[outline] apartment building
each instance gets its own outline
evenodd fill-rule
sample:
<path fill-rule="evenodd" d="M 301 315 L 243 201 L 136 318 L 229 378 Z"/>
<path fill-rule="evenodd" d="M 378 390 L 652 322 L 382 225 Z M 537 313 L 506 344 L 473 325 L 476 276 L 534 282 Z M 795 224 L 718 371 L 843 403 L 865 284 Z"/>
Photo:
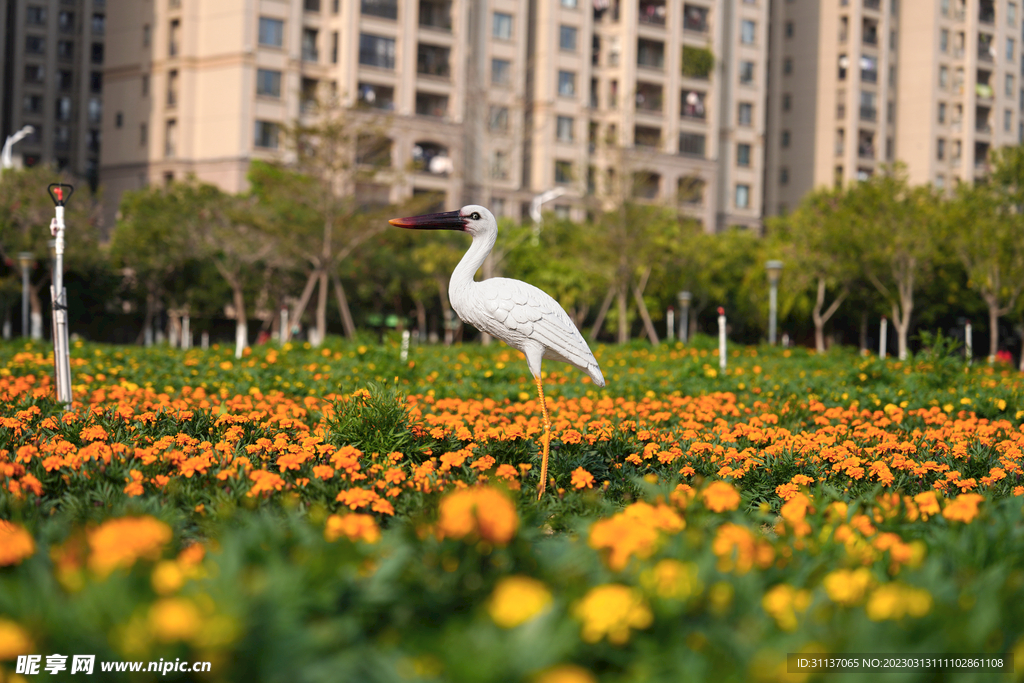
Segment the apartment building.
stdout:
<path fill-rule="evenodd" d="M 639 200 L 669 204 L 700 219 L 708 231 L 735 224 L 757 227 L 760 216 L 764 162 L 762 104 L 767 88 L 768 0 L 356 0 L 108 0 L 119 8 L 109 19 L 102 178 L 112 205 L 123 191 L 191 174 L 231 191 L 242 191 L 250 159 L 287 155 L 281 127 L 309 114 L 309 102 L 326 87 L 354 116 L 370 118 L 386 131 L 390 167 L 358 188 L 360 198 L 391 202 L 418 193 L 437 193 L 448 207 L 476 201 L 493 207 L 498 214 L 524 218 L 533 197 L 559 187 L 563 195 L 545 207 L 580 218 L 628 193 Z"/>
<path fill-rule="evenodd" d="M 0 0 L 0 145 L 13 133 L 30 124 L 35 132 L 17 143 L 13 157 L 28 166 L 49 162 L 95 184 L 99 168 L 107 23 L 106 0 Z"/>
<path fill-rule="evenodd" d="M 1015 144 L 1021 139 L 1021 57 L 1018 53 L 1021 33 L 1018 0 L 841 0 L 837 3 L 820 3 L 815 0 L 784 0 L 773 4 L 768 124 L 765 214 L 781 214 L 795 207 L 807 192 L 817 186 L 845 183 L 869 178 L 883 164 L 899 160 L 907 165 L 910 183 L 949 188 L 957 181 L 971 181 L 987 172 L 986 157 L 991 147 Z"/>

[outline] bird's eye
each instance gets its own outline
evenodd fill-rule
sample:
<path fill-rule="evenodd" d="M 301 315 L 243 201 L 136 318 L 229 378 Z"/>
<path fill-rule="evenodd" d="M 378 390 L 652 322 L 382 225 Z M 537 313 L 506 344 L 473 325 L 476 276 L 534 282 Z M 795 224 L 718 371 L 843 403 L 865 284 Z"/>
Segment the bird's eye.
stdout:
<path fill-rule="evenodd" d="M 475 220 L 479 220 L 482 216 L 477 212 L 473 212 L 470 217 L 471 219 Z"/>

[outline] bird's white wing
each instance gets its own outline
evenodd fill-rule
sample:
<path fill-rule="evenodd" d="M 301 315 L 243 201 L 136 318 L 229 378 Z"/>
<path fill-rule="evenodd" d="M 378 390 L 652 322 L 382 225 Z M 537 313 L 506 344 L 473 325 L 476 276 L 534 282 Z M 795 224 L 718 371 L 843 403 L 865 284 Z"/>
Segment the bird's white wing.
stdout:
<path fill-rule="evenodd" d="M 504 278 L 492 278 L 474 284 L 462 301 L 451 301 L 460 318 L 530 356 L 530 348 L 538 344 L 543 348 L 543 356 L 573 365 L 587 372 L 599 386 L 604 386 L 604 380 L 597 362 L 585 340 L 564 310 L 553 298 L 533 285 L 516 280 Z"/>

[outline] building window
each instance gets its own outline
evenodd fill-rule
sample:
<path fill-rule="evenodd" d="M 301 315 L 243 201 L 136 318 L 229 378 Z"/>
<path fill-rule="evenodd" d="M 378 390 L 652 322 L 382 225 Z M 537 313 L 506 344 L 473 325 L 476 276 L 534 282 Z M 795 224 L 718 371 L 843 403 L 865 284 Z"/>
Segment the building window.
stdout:
<path fill-rule="evenodd" d="M 754 81 L 754 70 L 755 66 L 753 61 L 741 61 L 739 67 L 739 83 L 746 85 L 752 85 Z"/>
<path fill-rule="evenodd" d="M 30 64 L 25 66 L 24 75 L 24 79 L 26 83 L 43 83 L 45 79 L 45 69 L 42 65 Z"/>
<path fill-rule="evenodd" d="M 704 190 L 706 182 L 698 176 L 686 176 L 680 177 L 677 183 L 677 197 L 679 202 L 683 204 L 699 205 L 703 203 Z"/>
<path fill-rule="evenodd" d="M 577 48 L 577 29 L 571 26 L 561 25 L 559 33 L 559 44 L 561 50 L 575 52 Z"/>
<path fill-rule="evenodd" d="M 783 68 L 784 74 L 788 75 L 792 74 L 793 70 L 793 62 L 792 58 L 786 57 L 783 63 Z"/>
<path fill-rule="evenodd" d="M 561 7 L 569 9 L 575 9 L 577 6 L 577 0 L 561 0 Z"/>
<path fill-rule="evenodd" d="M 788 148 L 790 145 L 790 130 L 783 130 L 781 133 L 781 148 Z"/>
<path fill-rule="evenodd" d="M 62 61 L 74 61 L 74 42 L 70 40 L 59 40 L 57 43 L 57 52 L 58 58 Z"/>
<path fill-rule="evenodd" d="M 743 126 L 752 126 L 752 118 L 753 104 L 740 102 L 738 106 L 738 125 Z"/>
<path fill-rule="evenodd" d="M 709 11 L 707 8 L 685 3 L 684 7 L 683 26 L 685 30 L 706 33 L 709 29 L 708 15 Z"/>
<path fill-rule="evenodd" d="M 101 99 L 92 96 L 88 101 L 87 110 L 88 120 L 90 123 L 97 124 L 101 123 L 102 119 L 102 103 Z"/>
<path fill-rule="evenodd" d="M 257 95 L 276 98 L 280 98 L 281 92 L 281 79 L 282 75 L 280 71 L 264 69 L 258 69 L 256 89 Z"/>
<path fill-rule="evenodd" d="M 320 0 L 304 0 L 303 7 L 304 5 L 304 11 L 313 12 L 320 12 L 321 8 L 321 4 Z"/>
<path fill-rule="evenodd" d="M 508 131 L 508 108 L 503 106 L 497 106 L 491 105 L 489 115 L 489 129 L 493 131 Z"/>
<path fill-rule="evenodd" d="M 259 21 L 258 40 L 259 44 L 263 46 L 276 47 L 283 47 L 283 31 L 284 23 L 282 20 L 265 17 L 260 17 Z"/>
<path fill-rule="evenodd" d="M 255 145 L 262 148 L 275 149 L 278 147 L 278 134 L 279 128 L 277 123 L 258 120 L 255 123 Z"/>
<path fill-rule="evenodd" d="M 496 86 L 507 85 L 511 83 L 511 61 L 503 59 L 491 59 L 491 83 Z"/>
<path fill-rule="evenodd" d="M 170 119 L 166 121 L 165 128 L 165 143 L 164 156 L 168 158 L 174 158 L 176 154 L 177 123 L 175 119 Z"/>
<path fill-rule="evenodd" d="M 28 6 L 26 9 L 26 24 L 33 25 L 45 26 L 47 14 L 45 7 L 35 6 Z"/>
<path fill-rule="evenodd" d="M 331 64 L 337 64 L 339 56 L 340 37 L 338 31 L 332 31 L 331 54 Z"/>
<path fill-rule="evenodd" d="M 702 91 L 690 90 L 683 90 L 681 96 L 681 113 L 682 117 L 703 120 L 706 118 L 706 114 L 705 103 L 706 93 Z"/>
<path fill-rule="evenodd" d="M 148 97 L 149 93 L 150 85 L 150 74 L 143 74 L 141 78 L 141 97 Z"/>
<path fill-rule="evenodd" d="M 105 35 L 105 14 L 92 14 L 91 28 L 93 35 L 100 36 Z"/>
<path fill-rule="evenodd" d="M 142 28 L 142 41 L 143 47 L 149 47 L 151 43 L 151 28 L 150 24 L 144 24 Z"/>
<path fill-rule="evenodd" d="M 446 79 L 450 78 L 450 50 L 446 47 L 431 45 L 420 43 L 417 49 L 417 73 Z"/>
<path fill-rule="evenodd" d="M 938 105 L 938 123 L 942 124 L 946 123 L 947 110 L 947 106 L 945 102 L 939 102 Z"/>
<path fill-rule="evenodd" d="M 1010 26 L 1014 26 L 1016 22 L 1016 17 L 1017 5 L 1014 3 L 1008 3 L 1007 8 L 1007 19 Z"/>
<path fill-rule="evenodd" d="M 936 156 L 937 160 L 941 161 L 945 160 L 946 152 L 946 140 L 942 138 L 937 138 Z"/>
<path fill-rule="evenodd" d="M 448 112 L 449 100 L 447 95 L 439 95 L 430 93 L 416 92 L 416 111 L 417 115 L 441 118 L 446 117 Z"/>
<path fill-rule="evenodd" d="M 397 19 L 398 7 L 397 0 L 361 0 L 361 12 L 364 14 L 392 20 Z"/>
<path fill-rule="evenodd" d="M 753 45 L 755 41 L 756 25 L 754 21 L 745 19 L 741 21 L 741 43 L 748 45 Z"/>
<path fill-rule="evenodd" d="M 791 110 L 791 94 L 785 92 L 782 97 L 782 107 L 783 111 L 787 111 L 787 112 Z"/>
<path fill-rule="evenodd" d="M 180 20 L 175 19 L 170 22 L 169 34 L 168 51 L 169 56 L 174 57 L 179 53 L 180 49 L 179 40 L 180 42 Z"/>
<path fill-rule="evenodd" d="M 681 132 L 679 135 L 679 155 L 690 156 L 703 158 L 705 155 L 705 135 L 696 133 Z"/>
<path fill-rule="evenodd" d="M 71 98 L 66 96 L 61 96 L 56 101 L 55 117 L 57 121 L 71 121 L 72 105 Z"/>
<path fill-rule="evenodd" d="M 949 76 L 948 67 L 944 65 L 940 65 L 938 78 L 939 84 L 939 88 L 945 90 L 948 86 Z"/>
<path fill-rule="evenodd" d="M 360 34 L 359 55 L 359 64 L 393 70 L 395 65 L 395 39 L 369 34 Z"/>
<path fill-rule="evenodd" d="M 492 33 L 493 37 L 504 40 L 510 40 L 512 36 L 512 25 L 513 19 L 510 14 L 495 12 L 493 16 L 493 20 Z"/>
<path fill-rule="evenodd" d="M 146 146 L 148 143 L 148 123 L 144 122 L 140 124 L 140 135 L 139 142 L 140 146 Z"/>
<path fill-rule="evenodd" d="M 555 175 L 555 183 L 560 184 L 567 184 L 573 182 L 573 167 L 572 162 L 561 160 L 556 160 L 554 169 Z"/>
<path fill-rule="evenodd" d="M 313 62 L 317 62 L 319 58 L 318 49 L 318 30 L 310 28 L 303 28 L 301 40 L 301 55 L 303 61 Z"/>
<path fill-rule="evenodd" d="M 509 176 L 508 161 L 508 155 L 506 151 L 496 150 L 493 154 L 491 173 L 491 178 L 498 180 L 507 180 Z"/>
<path fill-rule="evenodd" d="M 178 70 L 172 70 L 168 72 L 167 85 L 167 107 L 175 107 L 177 103 L 178 85 Z"/>
<path fill-rule="evenodd" d="M 664 68 L 664 44 L 660 41 L 651 40 L 640 38 L 637 44 L 637 65 L 659 70 Z"/>
<path fill-rule="evenodd" d="M 34 94 L 32 95 L 25 95 L 23 102 L 23 112 L 31 114 L 38 114 L 42 113 L 43 105 L 43 96 Z"/>
<path fill-rule="evenodd" d="M 736 149 L 736 162 L 738 166 L 745 167 L 749 167 L 751 163 L 751 145 L 746 143 L 738 143 Z"/>
<path fill-rule="evenodd" d="M 45 54 L 45 38 L 41 36 L 27 35 L 25 43 L 25 52 L 31 54 Z"/>
<path fill-rule="evenodd" d="M 787 185 L 789 181 L 789 172 L 788 167 L 781 167 L 779 173 L 779 185 Z"/>
<path fill-rule="evenodd" d="M 576 75 L 574 72 L 564 71 L 558 71 L 558 95 L 564 97 L 574 97 L 576 92 L 575 83 Z"/>
<path fill-rule="evenodd" d="M 785 38 L 793 38 L 795 30 L 794 22 L 790 21 L 791 22 L 786 22 L 785 27 Z"/>
<path fill-rule="evenodd" d="M 1014 38 L 1008 37 L 1006 39 L 1006 59 L 1011 62 L 1014 58 L 1015 48 L 1015 42 Z"/>
<path fill-rule="evenodd" d="M 940 52 L 945 53 L 948 51 L 949 33 L 948 29 L 941 29 L 939 39 L 939 46 Z"/>
<path fill-rule="evenodd" d="M 360 83 L 358 87 L 358 98 L 361 105 L 377 109 L 388 110 L 393 110 L 394 95 L 394 91 L 393 87 L 364 83 Z"/>
<path fill-rule="evenodd" d="M 1004 110 L 1004 131 L 1009 133 L 1012 129 L 1013 111 L 1008 108 Z"/>
<path fill-rule="evenodd" d="M 90 92 L 97 93 L 102 92 L 103 75 L 102 72 L 92 71 L 90 74 Z"/>
<path fill-rule="evenodd" d="M 838 71 L 837 76 L 838 80 L 842 81 L 846 79 L 848 63 L 850 58 L 845 54 L 840 54 L 838 58 Z"/>
<path fill-rule="evenodd" d="M 556 128 L 556 136 L 558 141 L 563 142 L 573 142 L 574 138 L 574 119 L 571 117 L 561 115 L 557 117 Z"/>
<path fill-rule="evenodd" d="M 1015 95 L 1015 82 L 1014 75 L 1008 72 L 1005 76 L 1005 83 L 1004 88 L 1005 96 L 1011 98 Z"/>
<path fill-rule="evenodd" d="M 746 209 L 749 205 L 750 186 L 746 184 L 737 184 L 735 187 L 735 206 L 739 209 Z"/>

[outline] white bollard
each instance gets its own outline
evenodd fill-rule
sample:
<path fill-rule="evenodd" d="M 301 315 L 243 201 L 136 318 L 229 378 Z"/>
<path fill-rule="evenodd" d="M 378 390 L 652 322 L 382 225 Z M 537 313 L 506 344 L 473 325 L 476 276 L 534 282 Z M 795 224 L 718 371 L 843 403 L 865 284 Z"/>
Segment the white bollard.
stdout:
<path fill-rule="evenodd" d="M 181 324 L 182 328 L 181 349 L 186 350 L 191 349 L 191 343 L 190 316 L 186 314 L 182 318 Z"/>
<path fill-rule="evenodd" d="M 968 320 L 965 324 L 965 346 L 966 360 L 968 364 L 971 364 L 973 359 L 973 342 L 972 325 Z"/>
<path fill-rule="evenodd" d="M 886 359 L 887 330 L 887 317 L 882 317 L 880 324 L 879 356 L 880 359 Z"/>
<path fill-rule="evenodd" d="M 279 342 L 283 345 L 287 342 L 289 337 L 288 312 L 287 308 L 282 308 L 280 312 Z"/>
<path fill-rule="evenodd" d="M 203 351 L 208 350 L 209 346 L 209 333 L 205 331 L 201 333 L 201 347 Z"/>
<path fill-rule="evenodd" d="M 409 330 L 404 330 L 402 334 L 402 338 L 400 354 L 400 361 L 404 363 L 407 362 L 411 335 Z"/>
<path fill-rule="evenodd" d="M 668 340 L 670 341 L 674 340 L 675 334 L 675 317 L 673 308 L 669 307 L 666 312 L 666 335 Z"/>
<path fill-rule="evenodd" d="M 722 371 L 726 370 L 727 364 L 726 329 L 726 318 L 723 307 L 718 307 L 718 314 L 719 340 L 719 364 Z"/>

